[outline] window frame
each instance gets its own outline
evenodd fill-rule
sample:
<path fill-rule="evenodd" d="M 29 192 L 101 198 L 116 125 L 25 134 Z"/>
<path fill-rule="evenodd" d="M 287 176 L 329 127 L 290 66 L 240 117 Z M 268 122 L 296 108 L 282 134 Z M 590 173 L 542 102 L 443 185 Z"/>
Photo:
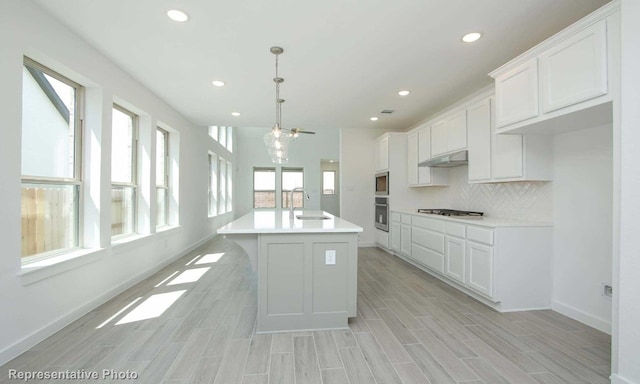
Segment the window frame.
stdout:
<path fill-rule="evenodd" d="M 218 156 L 218 210 L 218 214 L 221 215 L 227 213 L 227 205 L 226 201 L 227 197 L 227 162 L 222 156 Z"/>
<path fill-rule="evenodd" d="M 298 173 L 298 172 L 302 174 L 302 188 L 304 189 L 304 167 L 282 167 L 280 171 L 281 173 L 281 180 L 280 184 L 281 198 L 280 204 L 282 209 L 289 209 L 290 207 L 285 205 L 285 195 L 292 191 L 284 188 L 284 175 L 289 172 L 294 173 Z M 305 203 L 305 192 L 300 192 L 303 194 L 302 203 L 302 207 L 295 207 L 295 204 L 293 209 L 297 208 L 304 209 Z M 292 203 L 293 205 L 293 198 Z"/>
<path fill-rule="evenodd" d="M 26 56 L 23 56 L 23 67 L 34 69 L 55 79 L 73 88 L 75 92 L 74 103 L 73 129 L 74 133 L 73 142 L 74 146 L 73 155 L 73 177 L 53 177 L 30 175 L 23 175 L 21 169 L 21 186 L 27 184 L 66 186 L 72 186 L 75 190 L 74 195 L 75 215 L 73 235 L 73 246 L 69 248 L 61 248 L 27 256 L 22 256 L 23 249 L 21 252 L 21 265 L 23 266 L 80 249 L 83 245 L 83 216 L 84 198 L 83 187 L 84 183 L 83 176 L 83 152 L 85 89 L 82 85 Z M 24 90 L 24 84 L 22 84 L 22 93 Z M 21 135 L 21 146 L 22 144 L 22 133 Z"/>
<path fill-rule="evenodd" d="M 252 189 L 253 209 L 276 209 L 278 201 L 277 196 L 277 169 L 274 167 L 253 167 L 252 178 L 252 182 L 253 186 Z M 274 190 L 262 190 L 264 189 L 257 190 L 255 183 L 255 175 L 256 171 L 261 172 L 266 172 L 264 171 L 273 172 L 274 178 Z M 257 192 L 270 192 L 273 191 L 274 197 L 274 203 L 273 207 L 256 207 L 256 201 L 255 197 Z"/>
<path fill-rule="evenodd" d="M 111 179 L 111 190 L 113 191 L 114 187 L 133 188 L 133 231 L 130 233 L 124 233 L 111 236 L 112 240 L 118 240 L 138 233 L 138 210 L 139 190 L 138 167 L 138 156 L 139 134 L 139 116 L 114 102 L 112 108 L 127 115 L 132 118 L 132 129 L 131 178 L 131 182 L 127 183 L 121 182 L 115 182 Z M 113 122 L 112 124 L 112 143 L 113 141 Z M 111 157 L 113 159 L 113 148 L 112 146 Z M 111 177 L 113 178 L 113 168 Z M 113 225 L 113 217 L 111 222 Z"/>
<path fill-rule="evenodd" d="M 156 133 L 159 132 L 164 136 L 164 167 L 163 184 L 158 186 L 158 181 L 156 176 L 156 200 L 158 196 L 158 189 L 165 189 L 165 202 L 164 206 L 165 214 L 165 223 L 159 224 L 157 221 L 158 216 L 156 211 L 156 228 L 166 227 L 170 225 L 170 202 L 170 155 L 169 151 L 170 147 L 170 135 L 169 131 L 157 125 L 156 129 Z M 156 152 L 157 150 L 157 142 L 156 144 Z M 157 160 L 157 153 L 155 159 Z M 156 175 L 157 177 L 157 170 Z"/>
<path fill-rule="evenodd" d="M 226 194 L 225 198 L 226 202 L 226 213 L 233 212 L 233 189 L 232 176 L 233 172 L 232 168 L 232 164 L 229 160 L 226 163 Z"/>

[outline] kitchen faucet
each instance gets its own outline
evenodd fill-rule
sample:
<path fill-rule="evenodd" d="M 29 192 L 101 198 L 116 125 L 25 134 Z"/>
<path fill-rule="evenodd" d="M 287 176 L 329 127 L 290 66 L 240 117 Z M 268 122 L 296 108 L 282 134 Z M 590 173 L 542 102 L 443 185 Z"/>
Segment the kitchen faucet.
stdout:
<path fill-rule="evenodd" d="M 304 188 L 300 187 L 296 187 L 290 191 L 289 201 L 290 209 L 290 219 L 294 219 L 294 205 L 293 198 L 294 192 L 301 191 L 303 192 L 303 194 L 306 198 L 308 200 L 310 199 L 309 194 L 305 192 Z"/>

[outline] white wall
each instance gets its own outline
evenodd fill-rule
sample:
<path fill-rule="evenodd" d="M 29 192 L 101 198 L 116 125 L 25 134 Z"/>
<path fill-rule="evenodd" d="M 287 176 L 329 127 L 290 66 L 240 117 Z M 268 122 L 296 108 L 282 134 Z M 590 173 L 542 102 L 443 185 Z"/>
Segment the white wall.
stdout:
<path fill-rule="evenodd" d="M 304 188 L 311 198 L 305 201 L 305 209 L 320 210 L 321 183 L 320 159 L 338 159 L 340 155 L 340 130 L 335 128 L 328 128 L 317 131 L 316 135 L 301 134 L 299 138 L 289 143 L 289 162 L 282 167 L 304 168 Z M 236 129 L 237 141 L 237 163 L 234 167 L 236 184 L 234 188 L 236 192 L 236 216 L 244 215 L 253 209 L 253 167 L 273 167 L 277 168 L 276 177 L 276 199 L 279 200 L 280 192 L 280 166 L 273 163 L 267 152 L 263 139 L 264 134 L 268 133 L 271 128 L 247 128 L 243 127 Z"/>
<path fill-rule="evenodd" d="M 636 0 L 622 0 L 621 16 L 622 36 L 622 80 L 620 108 L 623 112 L 621 116 L 621 127 L 619 140 L 620 156 L 616 160 L 616 169 L 620 182 L 616 192 L 615 198 L 620 210 L 620 221 L 613 224 L 616 229 L 619 223 L 619 239 L 614 239 L 614 251 L 619 249 L 619 257 L 614 258 L 614 295 L 612 383 L 616 384 L 631 383 L 640 383 L 640 307 L 640 301 L 638 297 L 640 290 L 640 242 L 638 238 L 640 230 L 640 154 L 638 150 L 640 141 L 640 81 L 640 46 L 637 42 L 637 37 L 640 33 L 640 3 Z"/>
<path fill-rule="evenodd" d="M 363 228 L 364 232 L 359 235 L 359 246 L 375 246 L 374 233 L 375 229 L 374 222 L 374 198 L 375 194 L 374 187 L 375 166 L 374 159 L 374 140 L 386 132 L 378 129 L 344 129 L 341 135 L 341 166 L 342 170 L 341 185 L 341 208 L 342 218 Z"/>
<path fill-rule="evenodd" d="M 233 217 L 232 213 L 212 219 L 207 218 L 207 151 L 210 146 L 205 127 L 196 127 L 73 33 L 28 1 L 1 1 L 0 6 L 0 102 L 3 108 L 0 136 L 0 242 L 3 246 L 0 261 L 0 304 L 0 365 L 33 345 L 187 250 L 215 233 L 215 229 Z M 85 140 L 85 158 L 92 160 L 92 166 L 85 170 L 88 198 L 84 216 L 96 219 L 94 228 L 86 228 L 85 235 L 92 239 L 88 245 L 97 249 L 89 256 L 55 266 L 55 274 L 43 273 L 40 279 L 21 275 L 20 244 L 21 121 L 22 63 L 25 54 L 87 87 L 87 130 Z M 180 205 L 179 228 L 159 234 L 150 228 L 151 235 L 114 248 L 110 245 L 110 132 L 111 108 L 114 98 L 125 101 L 148 114 L 143 120 L 152 128 L 160 123 L 174 128 L 179 136 L 180 153 L 177 192 Z M 143 160 L 147 165 L 154 154 L 143 154 Z"/>
<path fill-rule="evenodd" d="M 612 126 L 609 124 L 604 126 L 569 132 L 554 137 L 554 173 L 553 182 L 554 242 L 553 287 L 552 308 L 562 313 L 606 332 L 611 333 L 611 299 L 601 295 L 602 283 L 611 284 L 612 256 L 613 163 Z"/>

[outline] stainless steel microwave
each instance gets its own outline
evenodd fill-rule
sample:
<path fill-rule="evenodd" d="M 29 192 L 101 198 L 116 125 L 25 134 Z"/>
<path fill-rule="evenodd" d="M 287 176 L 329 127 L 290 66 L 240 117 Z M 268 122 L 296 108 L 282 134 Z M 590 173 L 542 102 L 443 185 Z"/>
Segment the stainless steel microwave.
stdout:
<path fill-rule="evenodd" d="M 389 172 L 383 172 L 381 173 L 377 173 L 375 176 L 375 194 L 378 195 L 389 195 Z"/>

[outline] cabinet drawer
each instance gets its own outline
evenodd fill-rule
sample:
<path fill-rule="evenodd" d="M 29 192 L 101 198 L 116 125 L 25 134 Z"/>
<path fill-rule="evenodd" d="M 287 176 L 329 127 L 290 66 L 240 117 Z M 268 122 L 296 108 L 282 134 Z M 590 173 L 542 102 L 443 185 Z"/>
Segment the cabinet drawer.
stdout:
<path fill-rule="evenodd" d="M 434 232 L 430 230 L 414 227 L 412 229 L 412 242 L 421 246 L 443 254 L 444 252 L 444 234 Z"/>
<path fill-rule="evenodd" d="M 395 212 L 391 212 L 391 221 L 400 222 L 401 220 L 401 216 L 405 216 Z"/>
<path fill-rule="evenodd" d="M 427 218 L 425 217 L 413 216 L 412 225 L 418 227 L 423 228 L 442 233 L 444 233 L 444 221 Z"/>
<path fill-rule="evenodd" d="M 412 222 L 412 216 L 407 214 L 402 214 L 401 217 L 401 222 L 404 224 L 411 224 Z"/>
<path fill-rule="evenodd" d="M 434 252 L 428 249 L 416 244 L 412 244 L 411 257 L 415 260 L 431 269 L 440 273 L 444 273 L 444 255 Z"/>
<path fill-rule="evenodd" d="M 477 242 L 489 245 L 493 245 L 494 238 L 493 237 L 494 232 L 490 229 L 481 228 L 479 227 L 467 226 L 467 239 Z"/>
<path fill-rule="evenodd" d="M 461 238 L 465 238 L 465 225 L 456 223 L 447 222 L 445 228 L 445 233 L 448 235 L 455 236 Z"/>

